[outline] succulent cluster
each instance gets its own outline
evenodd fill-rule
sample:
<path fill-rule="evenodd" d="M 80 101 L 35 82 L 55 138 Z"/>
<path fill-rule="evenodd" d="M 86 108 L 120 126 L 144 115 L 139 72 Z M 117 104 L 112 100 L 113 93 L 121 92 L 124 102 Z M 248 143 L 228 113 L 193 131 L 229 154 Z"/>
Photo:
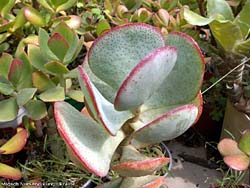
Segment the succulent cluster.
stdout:
<path fill-rule="evenodd" d="M 67 146 L 73 161 L 83 168 L 101 177 L 106 176 L 110 168 L 119 173 L 121 178 L 104 186 L 125 187 L 159 187 L 165 182 L 164 178 L 151 175 L 170 161 L 166 157 L 155 158 L 148 158 L 139 153 L 137 149 L 146 146 L 175 138 L 187 130 L 200 117 L 202 106 L 202 100 L 200 92 L 204 69 L 204 59 L 198 46 L 191 37 L 183 33 L 171 33 L 165 38 L 159 30 L 149 25 L 140 23 L 135 23 L 116 27 L 97 38 L 86 55 L 83 65 L 78 67 L 78 77 L 83 94 L 86 107 L 90 115 L 82 114 L 69 104 L 64 102 L 56 102 L 54 106 L 54 113 L 58 129 Z M 115 164 L 112 163 L 114 156 L 118 156 L 119 162 Z"/>
<path fill-rule="evenodd" d="M 226 138 L 221 140 L 218 145 L 218 149 L 221 154 L 224 158 L 223 159 L 226 164 L 231 168 L 238 171 L 242 171 L 246 170 L 250 168 L 250 130 L 245 130 L 242 134 L 242 135 L 238 143 L 234 140 L 230 138 Z"/>

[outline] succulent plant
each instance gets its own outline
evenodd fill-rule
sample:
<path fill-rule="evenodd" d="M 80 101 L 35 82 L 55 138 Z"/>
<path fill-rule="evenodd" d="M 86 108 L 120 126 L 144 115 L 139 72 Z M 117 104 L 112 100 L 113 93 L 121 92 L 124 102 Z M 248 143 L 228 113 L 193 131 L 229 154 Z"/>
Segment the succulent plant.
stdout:
<path fill-rule="evenodd" d="M 249 103 L 250 99 L 248 94 L 250 86 L 249 88 L 250 82 L 246 80 L 249 74 L 248 63 L 244 58 L 249 57 L 250 45 L 249 33 L 250 27 L 250 22 L 248 18 L 248 13 L 250 9 L 250 1 L 246 1 L 242 2 L 242 6 L 238 8 L 240 11 L 235 17 L 232 9 L 228 3 L 228 1 L 222 0 L 212 0 L 208 1 L 206 9 L 207 13 L 207 17 L 200 16 L 200 15 L 190 10 L 185 9 L 184 14 L 185 19 L 191 24 L 200 26 L 209 25 L 212 34 L 216 41 L 217 45 L 216 45 L 218 53 L 220 57 L 221 62 L 217 66 L 218 71 L 221 76 L 226 74 L 234 68 L 237 69 L 231 74 L 224 79 L 224 83 L 227 93 L 235 107 L 240 111 L 249 114 Z"/>
<path fill-rule="evenodd" d="M 65 102 L 55 102 L 54 107 L 54 113 L 59 132 L 66 143 L 73 160 L 80 166 L 97 175 L 102 177 L 107 175 L 115 151 L 120 153 L 120 163 L 111 166 L 113 170 L 117 171 L 123 179 L 116 181 L 116 187 L 136 187 L 141 186 L 150 187 L 158 181 L 157 188 L 162 184 L 164 179 L 149 175 L 168 162 L 167 158 L 152 159 L 143 156 L 135 149 L 175 138 L 185 132 L 200 116 L 202 105 L 202 99 L 199 91 L 202 82 L 204 67 L 204 59 L 198 46 L 192 38 L 183 33 L 171 33 L 165 38 L 159 30 L 147 24 L 136 23 L 116 27 L 95 40 L 86 57 L 82 66 L 78 67 L 79 80 L 85 99 L 85 104 L 90 116 L 82 114 Z"/>
<path fill-rule="evenodd" d="M 243 171 L 248 169 L 249 167 L 250 169 L 250 130 L 245 130 L 242 134 L 242 135 L 238 143 L 234 140 L 230 138 L 226 138 L 221 140 L 218 145 L 218 149 L 221 154 L 223 157 L 224 162 L 231 168 L 238 171 Z"/>
<path fill-rule="evenodd" d="M 0 154 L 6 155 L 9 154 L 13 154 L 18 152 L 21 150 L 22 150 L 26 143 L 28 137 L 28 133 L 25 129 L 21 128 L 19 128 L 18 127 L 17 132 L 13 137 L 0 147 Z M 5 164 L 1 163 L 0 164 L 0 177 L 8 178 L 9 179 L 18 180 L 22 178 L 22 174 L 20 170 L 9 166 Z"/>

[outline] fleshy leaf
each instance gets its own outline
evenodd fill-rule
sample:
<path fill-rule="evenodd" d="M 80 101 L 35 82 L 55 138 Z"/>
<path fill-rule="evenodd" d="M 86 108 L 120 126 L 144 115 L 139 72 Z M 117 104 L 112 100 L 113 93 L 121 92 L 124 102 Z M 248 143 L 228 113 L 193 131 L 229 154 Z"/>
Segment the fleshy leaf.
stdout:
<path fill-rule="evenodd" d="M 17 104 L 20 106 L 22 106 L 26 104 L 31 98 L 33 98 L 34 95 L 37 90 L 36 88 L 25 88 L 21 90 L 17 93 Z"/>
<path fill-rule="evenodd" d="M 106 99 L 110 102 L 113 103 L 116 95 L 116 91 L 110 86 L 97 77 L 91 70 L 87 61 L 87 58 L 86 58 L 85 57 L 83 64 L 82 63 L 83 68 L 86 72 L 88 76 L 91 81 L 104 97 Z M 87 54 L 86 56 L 87 57 Z"/>
<path fill-rule="evenodd" d="M 58 87 L 60 86 L 53 88 L 47 90 L 39 95 L 40 99 L 44 101 L 44 102 L 48 102 L 63 101 L 65 98 L 64 88 L 62 87 Z"/>
<path fill-rule="evenodd" d="M 243 154 L 241 150 L 238 147 L 238 145 L 236 141 L 229 138 L 225 138 L 220 141 L 218 145 L 218 149 L 221 155 L 223 156 L 236 155 Z"/>
<path fill-rule="evenodd" d="M 16 118 L 16 117 L 18 113 L 18 106 L 15 98 L 9 98 L 11 99 L 7 99 L 0 101 L 0 107 L 1 105 L 0 112 L 0 122 L 9 121 L 10 121 Z"/>
<path fill-rule="evenodd" d="M 29 44 L 28 47 L 28 56 L 31 62 L 32 66 L 33 66 L 37 69 L 42 71 L 46 73 L 52 73 L 50 72 L 43 66 L 47 63 L 47 59 L 43 57 L 43 55 L 42 54 L 39 46 L 33 44 Z"/>
<path fill-rule="evenodd" d="M 117 147 L 124 138 L 124 134 L 122 132 L 118 131 L 116 136 L 111 136 L 98 124 L 90 118 L 86 117 L 70 105 L 64 102 L 56 102 L 54 106 L 54 111 L 55 117 L 57 124 L 58 130 L 61 135 L 67 144 L 72 150 L 77 157 L 88 170 L 95 174 L 99 176 L 103 176 L 107 175 L 112 156 L 115 151 Z"/>
<path fill-rule="evenodd" d="M 70 90 L 67 92 L 67 96 L 79 102 L 84 102 L 84 96 L 82 92 L 83 91 L 75 90 Z"/>
<path fill-rule="evenodd" d="M 151 108 L 175 105 L 178 104 L 183 104 L 188 103 L 196 97 L 200 89 L 202 82 L 205 65 L 205 62 L 201 51 L 197 43 L 189 36 L 183 33 L 173 32 L 168 35 L 166 41 L 166 45 L 168 45 L 176 47 L 178 52 L 177 62 L 175 64 L 174 68 L 157 91 L 153 94 L 145 104 L 146 107 Z"/>
<path fill-rule="evenodd" d="M 45 68 L 49 71 L 55 74 L 61 74 L 61 75 L 69 72 L 69 70 L 61 63 L 57 61 L 53 61 L 45 64 Z"/>
<path fill-rule="evenodd" d="M 32 73 L 32 78 L 33 86 L 37 88 L 39 91 L 43 91 L 47 90 L 51 88 L 54 88 L 56 86 L 54 82 L 49 79 L 43 72 L 37 71 Z"/>
<path fill-rule="evenodd" d="M 11 64 L 11 63 L 13 59 L 11 55 L 7 53 L 3 53 L 0 58 L 0 76 L 1 74 L 4 78 L 8 79 L 8 75 Z"/>
<path fill-rule="evenodd" d="M 248 157 L 244 154 L 239 154 L 241 155 L 229 155 L 224 157 L 224 159 L 223 159 L 226 164 L 231 168 L 235 170 L 242 171 L 246 170 L 249 166 L 250 165 L 250 161 Z"/>
<path fill-rule="evenodd" d="M 222 15 L 225 19 L 226 20 L 228 20 L 233 21 L 234 17 L 232 10 L 228 3 L 224 0 L 211 0 L 207 1 L 207 11 L 208 17 L 210 17 L 214 15 L 218 14 Z"/>
<path fill-rule="evenodd" d="M 250 156 L 250 129 L 248 129 L 244 131 L 242 136 L 241 137 L 239 141 L 239 149 L 245 153 L 249 156 Z"/>
<path fill-rule="evenodd" d="M 85 97 L 91 112 L 96 120 L 105 127 L 105 128 L 111 135 L 115 135 L 117 132 L 126 121 L 128 119 L 133 115 L 129 112 L 120 112 L 115 110 L 113 104 L 106 100 L 95 87 L 90 81 L 88 76 L 81 66 L 79 66 L 79 80 L 81 88 Z"/>
<path fill-rule="evenodd" d="M 151 158 L 144 156 L 134 149 L 131 149 L 131 146 L 124 146 L 123 149 L 122 158 L 120 163 L 112 166 L 112 169 L 117 172 L 117 173 L 123 177 L 136 177 L 148 175 L 154 174 L 153 173 L 169 163 L 169 158 L 162 157 L 152 158 Z"/>
<path fill-rule="evenodd" d="M 6 178 L 9 179 L 18 180 L 22 178 L 22 174 L 21 171 L 15 168 L 14 168 L 2 163 L 0 163 L 0 177 Z"/>
<path fill-rule="evenodd" d="M 61 5 L 57 7 L 56 12 L 58 12 L 69 9 L 70 8 L 76 3 L 76 0 L 67 0 L 66 3 L 64 3 Z"/>
<path fill-rule="evenodd" d="M 69 47 L 69 44 L 68 43 L 63 36 L 58 33 L 54 33 L 50 38 L 48 41 L 48 45 L 51 51 L 62 61 L 64 58 L 66 54 Z"/>
<path fill-rule="evenodd" d="M 26 109 L 30 118 L 32 118 L 34 120 L 39 120 L 43 118 L 47 115 L 47 111 L 45 103 L 41 101 L 37 100 L 30 100 L 25 106 Z"/>
<path fill-rule="evenodd" d="M 0 154 L 13 154 L 18 152 L 22 150 L 26 143 L 28 136 L 28 131 L 27 133 L 26 129 L 23 129 L 18 132 L 9 140 L 3 145 L 0 147 L 0 151 L 4 151 Z"/>
<path fill-rule="evenodd" d="M 137 187 L 144 188 L 160 188 L 164 183 L 165 185 L 165 177 L 157 176 L 149 175 L 151 176 L 135 177 L 128 177 L 124 178 L 120 187 L 118 188 L 139 188 Z"/>
<path fill-rule="evenodd" d="M 186 21 L 190 24 L 199 26 L 203 26 L 208 24 L 212 22 L 214 19 L 213 17 L 207 18 L 203 17 L 196 13 L 188 9 L 184 9 L 184 17 Z"/>
<path fill-rule="evenodd" d="M 40 28 L 39 31 L 39 40 L 40 48 L 43 58 L 49 60 L 59 60 L 56 55 L 52 52 L 48 46 L 49 35 L 48 34 L 44 29 Z"/>
<path fill-rule="evenodd" d="M 14 59 L 11 63 L 8 75 L 8 79 L 11 81 L 13 85 L 17 86 L 19 81 L 20 81 L 21 76 L 23 69 L 23 65 L 22 61 L 18 59 Z"/>
<path fill-rule="evenodd" d="M 159 88 L 162 83 L 166 78 L 171 71 L 175 64 L 177 57 L 177 52 L 175 48 L 168 46 L 169 47 L 164 47 L 156 49 L 152 53 L 148 55 L 139 63 L 135 67 L 124 81 L 118 91 L 116 96 L 114 105 L 117 110 L 123 110 L 136 109 L 141 105 Z"/>
<path fill-rule="evenodd" d="M 144 24 L 139 23 L 135 24 L 129 24 L 117 27 L 107 32 L 96 40 L 91 47 L 88 55 L 88 62 L 93 73 L 117 91 L 123 81 L 135 66 L 147 55 L 156 49 L 164 46 L 164 38 L 162 34 L 155 28 L 151 26 Z"/>
<path fill-rule="evenodd" d="M 138 129 L 133 136 L 135 142 L 150 144 L 159 143 L 163 141 L 169 140 L 173 139 L 182 134 L 194 123 L 198 114 L 198 108 L 194 105 L 190 104 L 192 105 L 187 105 L 176 108 L 162 115 L 156 119 L 149 123 Z"/>
<path fill-rule="evenodd" d="M 41 14 L 35 9 L 31 7 L 25 7 L 24 10 L 24 15 L 27 20 L 34 25 L 40 27 L 44 27 L 46 24 L 45 20 Z"/>
<path fill-rule="evenodd" d="M 0 74 L 0 93 L 1 93 L 5 95 L 10 95 L 14 92 L 14 88 L 11 82 L 2 76 Z"/>
<path fill-rule="evenodd" d="M 250 43 L 250 38 L 246 39 L 248 40 L 241 41 L 237 41 L 237 42 L 234 47 L 233 52 L 242 54 L 248 57 L 249 57 Z"/>
<path fill-rule="evenodd" d="M 240 27 L 243 37 L 243 39 L 246 39 L 250 31 L 250 21 L 249 17 L 250 7 L 250 1 L 247 1 L 240 12 L 235 19 L 233 23 L 238 25 Z"/>
<path fill-rule="evenodd" d="M 243 38 L 240 28 L 238 25 L 234 24 L 230 21 L 218 21 L 216 20 L 209 24 L 209 25 L 213 35 L 218 43 L 223 47 L 226 52 L 231 52 L 233 48 L 237 41 L 241 41 Z"/>
<path fill-rule="evenodd" d="M 121 184 L 123 179 L 122 178 L 118 178 L 118 179 L 113 180 L 109 182 L 105 183 L 101 185 L 96 186 L 96 188 L 119 188 Z"/>

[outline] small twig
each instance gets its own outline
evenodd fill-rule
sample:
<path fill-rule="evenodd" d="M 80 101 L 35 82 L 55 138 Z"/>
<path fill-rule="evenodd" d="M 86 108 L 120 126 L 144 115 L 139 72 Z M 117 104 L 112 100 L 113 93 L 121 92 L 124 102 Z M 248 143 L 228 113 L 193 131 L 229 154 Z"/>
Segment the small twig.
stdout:
<path fill-rule="evenodd" d="M 244 58 L 240 64 L 235 67 L 223 76 L 209 87 L 203 91 L 202 90 L 202 95 L 211 89 L 220 82 L 233 72 L 239 68 L 241 66 L 250 60 L 250 58 Z"/>

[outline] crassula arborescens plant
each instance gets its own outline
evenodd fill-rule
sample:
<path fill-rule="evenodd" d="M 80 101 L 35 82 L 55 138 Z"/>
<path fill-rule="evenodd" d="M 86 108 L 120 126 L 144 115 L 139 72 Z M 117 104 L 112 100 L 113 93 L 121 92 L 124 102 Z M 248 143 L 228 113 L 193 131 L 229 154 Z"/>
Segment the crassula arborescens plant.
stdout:
<path fill-rule="evenodd" d="M 159 30 L 147 24 L 136 23 L 120 26 L 115 28 L 96 39 L 89 51 L 82 66 L 79 66 L 79 81 L 85 97 L 85 104 L 90 116 L 83 115 L 66 102 L 56 102 L 54 106 L 55 117 L 59 132 L 67 144 L 73 160 L 89 171 L 99 176 L 106 176 L 110 168 L 118 173 L 123 178 L 115 182 L 115 187 L 151 187 L 156 184 L 159 188 L 163 183 L 165 178 L 150 175 L 167 163 L 170 159 L 163 157 L 154 159 L 145 157 L 137 151 L 138 148 L 172 139 L 182 134 L 198 119 L 201 112 L 202 100 L 200 93 L 200 87 L 202 82 L 204 67 L 204 59 L 198 46 L 192 38 L 183 33 L 171 33 L 165 38 Z M 112 158 L 115 152 L 119 154 L 119 162 L 111 165 Z"/>

